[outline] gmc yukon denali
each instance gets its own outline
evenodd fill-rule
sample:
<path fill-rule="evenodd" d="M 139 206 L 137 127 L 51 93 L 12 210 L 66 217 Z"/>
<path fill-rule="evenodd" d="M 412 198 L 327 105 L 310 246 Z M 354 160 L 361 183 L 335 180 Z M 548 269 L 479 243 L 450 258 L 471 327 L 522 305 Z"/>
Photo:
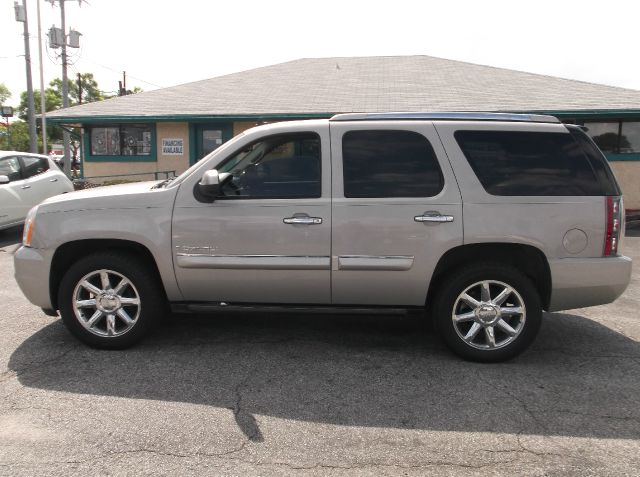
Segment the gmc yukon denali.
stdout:
<path fill-rule="evenodd" d="M 404 313 L 422 309 L 431 317 L 448 347 L 463 358 L 478 361 L 499 361 L 515 357 L 529 346 L 539 330 L 543 310 L 554 311 L 610 303 L 623 293 L 630 280 L 631 260 L 618 253 L 625 223 L 621 192 L 604 156 L 580 127 L 563 124 L 551 116 L 495 113 L 384 113 L 376 114 L 341 114 L 327 120 L 293 121 L 257 127 L 235 137 L 176 178 L 159 182 L 134 183 L 71 193 L 46 200 L 28 213 L 22 246 L 15 255 L 16 279 L 27 298 L 47 313 L 60 316 L 71 333 L 91 347 L 125 348 L 145 337 L 166 311 L 192 312 L 257 309 L 306 312 Z"/>

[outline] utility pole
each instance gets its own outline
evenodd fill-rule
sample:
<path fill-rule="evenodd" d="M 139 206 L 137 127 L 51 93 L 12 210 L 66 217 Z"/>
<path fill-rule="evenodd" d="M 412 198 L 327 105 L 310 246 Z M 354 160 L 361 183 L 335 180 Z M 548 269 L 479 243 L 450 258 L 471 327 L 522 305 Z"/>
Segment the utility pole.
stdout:
<path fill-rule="evenodd" d="M 82 78 L 80 73 L 77 73 L 77 78 L 78 98 L 78 104 L 82 104 L 82 92 L 83 94 L 82 87 Z"/>
<path fill-rule="evenodd" d="M 45 90 L 44 85 L 43 62 L 42 46 L 41 23 L 40 4 L 42 0 L 37 0 L 37 12 L 38 34 L 39 63 L 40 73 L 40 92 L 41 122 L 43 154 L 48 154 L 46 120 L 46 113 Z"/>
<path fill-rule="evenodd" d="M 25 56 L 27 84 L 28 106 L 28 121 L 30 144 L 30 152 L 37 153 L 37 136 L 35 118 L 35 106 L 34 102 L 31 69 L 30 47 L 29 36 L 26 0 L 22 0 L 22 5 L 20 6 L 16 1 L 14 4 L 16 20 L 23 23 L 25 50 Z"/>
<path fill-rule="evenodd" d="M 62 50 L 61 54 L 62 62 L 62 92 L 63 108 L 69 107 L 68 87 L 67 66 L 67 52 L 65 8 L 65 0 L 59 0 L 61 15 L 61 27 L 64 40 L 61 46 Z M 67 128 L 63 128 L 64 165 L 64 171 L 68 178 L 72 176 L 72 163 L 70 143 L 70 134 Z"/>

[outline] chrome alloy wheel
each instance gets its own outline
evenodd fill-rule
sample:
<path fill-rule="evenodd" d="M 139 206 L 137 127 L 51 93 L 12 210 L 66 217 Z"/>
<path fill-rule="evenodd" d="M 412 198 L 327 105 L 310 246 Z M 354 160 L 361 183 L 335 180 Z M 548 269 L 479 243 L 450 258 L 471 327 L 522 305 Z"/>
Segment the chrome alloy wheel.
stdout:
<path fill-rule="evenodd" d="M 526 309 L 523 299 L 517 291 L 507 284 L 499 281 L 485 280 L 471 285 L 459 294 L 454 304 L 451 318 L 456 332 L 461 339 L 468 345 L 477 349 L 497 349 L 506 346 L 515 340 L 520 334 L 524 327 L 526 316 Z"/>
<path fill-rule="evenodd" d="M 101 337 L 114 337 L 123 335 L 134 327 L 140 315 L 141 309 L 141 303 L 139 294 L 133 283 L 123 275 L 112 270 L 103 269 L 92 272 L 82 277 L 74 289 L 72 305 L 75 316 L 85 329 L 94 334 Z"/>

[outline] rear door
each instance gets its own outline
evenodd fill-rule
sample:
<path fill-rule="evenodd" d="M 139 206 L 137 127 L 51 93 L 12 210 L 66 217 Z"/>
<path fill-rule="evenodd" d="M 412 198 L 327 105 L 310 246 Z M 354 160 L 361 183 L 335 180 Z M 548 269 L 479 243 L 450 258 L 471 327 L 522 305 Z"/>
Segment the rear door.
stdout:
<path fill-rule="evenodd" d="M 58 175 L 50 167 L 50 162 L 47 158 L 35 156 L 19 156 L 22 163 L 25 193 L 25 197 L 33 207 L 46 199 L 62 192 L 61 186 Z"/>
<path fill-rule="evenodd" d="M 431 275 L 439 259 L 448 249 L 462 244 L 462 206 L 460 193 L 447 157 L 431 122 L 354 121 L 350 122 L 332 121 L 331 129 L 333 192 L 332 215 L 332 303 L 342 305 L 389 305 L 424 306 Z"/>

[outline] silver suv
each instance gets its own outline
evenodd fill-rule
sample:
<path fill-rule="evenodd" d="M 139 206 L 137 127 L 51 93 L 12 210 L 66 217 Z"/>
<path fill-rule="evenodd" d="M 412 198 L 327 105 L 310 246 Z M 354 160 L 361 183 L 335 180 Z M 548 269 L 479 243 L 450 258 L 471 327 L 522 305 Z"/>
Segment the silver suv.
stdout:
<path fill-rule="evenodd" d="M 178 312 L 210 312 L 261 307 L 268 310 L 385 312 L 396 313 L 427 309 L 447 345 L 466 360 L 499 361 L 518 355 L 532 342 L 540 326 L 542 310 L 554 311 L 609 303 L 619 297 L 630 281 L 631 260 L 617 253 L 624 227 L 621 191 L 602 153 L 579 127 L 563 124 L 549 116 L 504 114 L 400 113 L 396 114 L 342 114 L 327 120 L 286 122 L 254 128 L 234 138 L 176 178 L 161 182 L 128 184 L 77 192 L 50 199 L 30 211 L 25 227 L 23 245 L 15 255 L 16 280 L 29 300 L 54 315 L 57 309 L 69 330 L 83 342 L 99 348 L 124 348 L 144 337 L 168 308 Z"/>

